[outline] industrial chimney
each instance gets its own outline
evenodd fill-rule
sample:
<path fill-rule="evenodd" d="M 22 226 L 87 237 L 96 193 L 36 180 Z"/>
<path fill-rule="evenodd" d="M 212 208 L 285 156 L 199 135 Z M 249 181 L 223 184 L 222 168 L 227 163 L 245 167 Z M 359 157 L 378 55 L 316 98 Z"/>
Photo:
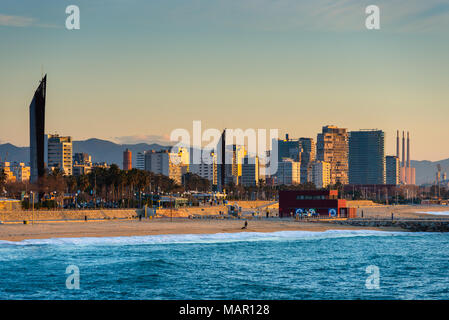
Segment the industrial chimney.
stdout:
<path fill-rule="evenodd" d="M 407 166 L 405 164 L 405 133 L 403 130 L 402 135 L 402 167 L 403 167 Z"/>
<path fill-rule="evenodd" d="M 411 167 L 410 158 L 410 141 L 409 132 L 407 132 L 407 168 L 410 168 Z"/>
<path fill-rule="evenodd" d="M 397 130 L 396 148 L 396 155 L 399 160 L 400 158 L 400 145 L 399 134 L 399 130 Z"/>

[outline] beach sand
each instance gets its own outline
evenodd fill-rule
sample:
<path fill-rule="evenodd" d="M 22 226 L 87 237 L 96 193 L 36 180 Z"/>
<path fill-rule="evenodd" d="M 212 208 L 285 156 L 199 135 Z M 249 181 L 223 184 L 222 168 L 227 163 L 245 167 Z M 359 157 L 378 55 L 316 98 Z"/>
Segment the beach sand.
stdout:
<path fill-rule="evenodd" d="M 103 237 L 136 236 L 168 234 L 209 234 L 220 233 L 253 232 L 298 231 L 314 231 L 319 232 L 329 230 L 357 230 L 364 229 L 390 231 L 399 231 L 402 229 L 392 228 L 369 228 L 344 226 L 322 222 L 300 222 L 289 220 L 252 220 L 248 222 L 248 227 L 245 231 L 240 228 L 244 225 L 244 220 L 221 220 L 211 219 L 193 220 L 180 218 L 176 218 L 171 221 L 167 219 L 144 220 L 140 221 L 136 220 L 125 220 L 105 221 L 71 222 L 37 223 L 33 225 L 15 224 L 6 224 L 0 225 L 0 240 L 17 241 L 28 239 L 64 238 L 83 237 Z"/>
<path fill-rule="evenodd" d="M 391 213 L 394 213 L 394 218 L 409 219 L 425 219 L 444 218 L 444 216 L 439 214 L 440 213 L 449 211 L 449 206 L 435 205 L 378 205 L 380 206 L 360 207 L 357 209 L 358 217 L 362 217 L 361 216 L 363 210 L 363 218 L 383 219 L 387 219 L 391 218 Z M 435 212 L 435 214 L 431 214 L 431 212 Z M 445 217 L 449 218 L 449 216 Z"/>

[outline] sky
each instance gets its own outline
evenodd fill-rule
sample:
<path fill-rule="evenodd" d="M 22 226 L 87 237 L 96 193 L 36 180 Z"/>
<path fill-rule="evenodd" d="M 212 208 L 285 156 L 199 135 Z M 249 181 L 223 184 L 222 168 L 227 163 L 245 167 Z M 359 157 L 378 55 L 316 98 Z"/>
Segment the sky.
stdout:
<path fill-rule="evenodd" d="M 85 0 L 2 0 L 0 4 L 0 143 L 8 142 L 21 146 L 29 145 L 29 105 L 43 70 L 48 74 L 46 128 L 47 133 L 58 133 L 82 140 L 94 137 L 122 143 L 148 142 L 166 143 L 172 130 L 180 128 L 192 131 L 192 121 L 201 119 L 203 128 L 279 129 L 280 135 L 287 133 L 292 137 L 316 137 L 322 126 L 330 124 L 354 130 L 363 129 L 380 129 L 386 131 L 386 154 L 394 154 L 396 130 L 410 131 L 412 160 L 441 160 L 449 157 L 449 140 L 446 133 L 449 116 L 449 2 L 437 0 L 391 0 L 387 1 L 341 0 Z M 380 7 L 380 30 L 369 30 L 365 27 L 366 7 L 374 4 Z M 80 9 L 80 30 L 67 30 L 65 7 L 76 4 Z"/>

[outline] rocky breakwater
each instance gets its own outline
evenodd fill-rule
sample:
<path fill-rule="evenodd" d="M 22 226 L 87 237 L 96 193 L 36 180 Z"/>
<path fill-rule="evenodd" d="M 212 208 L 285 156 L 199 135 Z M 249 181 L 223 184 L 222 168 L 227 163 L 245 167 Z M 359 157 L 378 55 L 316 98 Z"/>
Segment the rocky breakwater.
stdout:
<path fill-rule="evenodd" d="M 390 220 L 384 219 L 380 220 L 368 219 L 349 219 L 347 220 L 341 220 L 329 221 L 330 223 L 334 223 L 344 225 L 358 226 L 365 227 L 388 227 L 399 228 L 407 230 L 413 232 L 449 232 L 449 220 L 432 220 L 428 219 L 416 220 Z"/>

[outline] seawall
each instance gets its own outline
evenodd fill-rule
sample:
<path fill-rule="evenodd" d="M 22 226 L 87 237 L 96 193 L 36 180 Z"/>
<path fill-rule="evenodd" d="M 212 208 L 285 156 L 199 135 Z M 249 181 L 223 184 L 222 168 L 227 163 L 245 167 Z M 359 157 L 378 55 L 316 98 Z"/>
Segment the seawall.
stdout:
<path fill-rule="evenodd" d="M 349 220 L 329 221 L 327 222 L 331 223 L 345 225 L 367 227 L 391 227 L 404 229 L 413 232 L 449 232 L 449 220 L 445 219 L 440 219 L 412 220 L 390 220 L 384 219 L 380 220 L 364 219 L 347 219 Z"/>
<path fill-rule="evenodd" d="M 86 217 L 90 220 L 128 219 L 131 219 L 137 216 L 138 214 L 136 209 L 128 209 L 104 210 L 99 209 L 95 210 L 35 210 L 34 213 L 30 210 L 23 210 L 0 211 L 0 221 L 6 222 L 17 221 L 30 221 L 34 219 L 36 221 L 67 220 L 82 220 Z"/>

